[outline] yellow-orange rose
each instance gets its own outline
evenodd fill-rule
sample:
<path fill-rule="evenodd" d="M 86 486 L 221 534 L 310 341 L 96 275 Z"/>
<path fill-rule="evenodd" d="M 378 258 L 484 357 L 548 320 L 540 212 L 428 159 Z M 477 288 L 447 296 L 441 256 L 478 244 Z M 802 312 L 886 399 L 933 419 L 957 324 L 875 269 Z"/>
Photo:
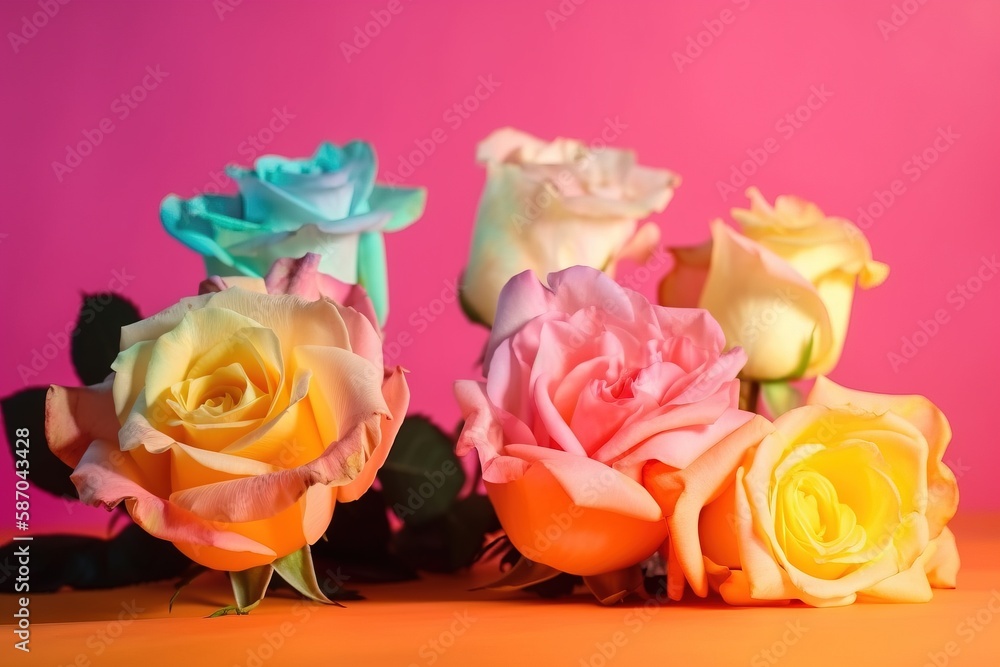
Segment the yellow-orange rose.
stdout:
<path fill-rule="evenodd" d="M 113 506 L 124 500 L 133 519 L 151 534 L 170 541 L 194 561 L 214 569 L 236 571 L 269 564 L 315 542 L 327 529 L 336 501 L 354 500 L 368 489 L 387 454 L 407 408 L 409 394 L 401 369 L 384 373 L 378 325 L 359 311 L 322 298 L 311 301 L 298 296 L 267 294 L 262 281 L 243 280 L 240 286 L 188 299 L 152 317 L 123 328 L 115 375 L 101 386 L 79 389 L 51 387 L 47 403 L 47 434 L 52 450 L 75 469 L 72 478 L 84 502 Z"/>
<path fill-rule="evenodd" d="M 889 274 L 887 265 L 873 261 L 870 246 L 860 229 L 846 219 L 825 216 L 815 204 L 790 196 L 778 196 L 773 208 L 755 187 L 746 191 L 752 203 L 750 210 L 732 209 L 732 217 L 742 226 L 742 234 L 718 220 L 712 224 L 712 239 L 702 246 L 672 249 L 676 264 L 660 286 L 660 303 L 670 306 L 697 306 L 709 310 L 723 328 L 729 346 L 742 346 L 749 357 L 743 376 L 763 381 L 816 376 L 830 372 L 839 360 L 846 336 L 856 282 L 866 289 L 881 284 Z"/>
<path fill-rule="evenodd" d="M 958 495 L 955 477 L 941 459 L 952 434 L 943 413 L 921 396 L 889 396 L 848 390 L 820 377 L 805 406 L 787 412 L 774 422 L 774 431 L 749 452 L 728 489 L 702 510 L 699 533 L 709 580 L 733 605 L 797 599 L 816 606 L 848 605 L 860 597 L 899 602 L 929 601 L 932 587 L 954 587 L 959 563 L 954 537 L 945 525 L 957 509 Z"/>

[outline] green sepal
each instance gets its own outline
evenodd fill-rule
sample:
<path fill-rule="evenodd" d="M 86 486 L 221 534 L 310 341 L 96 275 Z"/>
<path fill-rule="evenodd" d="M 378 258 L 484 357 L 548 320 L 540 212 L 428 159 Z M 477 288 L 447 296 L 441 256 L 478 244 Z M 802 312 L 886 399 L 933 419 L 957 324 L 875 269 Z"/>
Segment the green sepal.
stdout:
<path fill-rule="evenodd" d="M 481 590 L 510 591 L 519 590 L 535 584 L 544 582 L 559 576 L 561 572 L 549 566 L 523 557 L 497 580 L 485 585 L 471 589 L 472 591 Z"/>
<path fill-rule="evenodd" d="M 583 577 L 584 582 L 598 601 L 605 605 L 611 605 L 619 602 L 632 593 L 642 589 L 644 581 L 642 572 L 639 565 L 624 569 L 593 576 L 587 576 Z"/>
<path fill-rule="evenodd" d="M 262 565 L 244 570 L 229 573 L 236 603 L 235 607 L 240 614 L 247 612 L 255 607 L 264 597 L 273 573 L 272 565 Z M 217 613 L 212 615 L 226 615 Z"/>
<path fill-rule="evenodd" d="M 193 563 L 190 568 L 174 586 L 175 590 L 168 603 L 168 613 L 172 613 L 172 607 L 182 590 L 191 583 L 198 577 L 208 571 L 208 568 Z"/>
<path fill-rule="evenodd" d="M 343 606 L 327 597 L 320 586 L 316 575 L 309 545 L 305 545 L 303 548 L 273 562 L 273 569 L 290 585 L 300 593 L 308 598 L 321 603 L 339 606 Z"/>
<path fill-rule="evenodd" d="M 409 415 L 403 422 L 395 439 L 394 445 L 378 475 L 386 502 L 405 523 L 412 526 L 420 525 L 447 514 L 452 507 L 465 482 L 466 477 L 460 461 L 454 453 L 454 443 L 451 438 L 426 417 L 419 415 Z"/>
<path fill-rule="evenodd" d="M 790 373 L 787 377 L 778 379 L 785 381 L 800 379 L 806 372 L 812 359 L 813 350 L 815 345 L 816 335 L 815 327 L 808 342 L 803 350 L 798 367 Z"/>
<path fill-rule="evenodd" d="M 209 615 L 208 618 L 214 618 L 228 615 L 228 614 L 233 613 L 236 615 L 247 615 L 255 608 L 259 605 L 262 600 L 257 600 L 257 601 L 245 607 L 242 607 L 234 605 L 229 605 L 218 610 Z"/>
<path fill-rule="evenodd" d="M 788 411 L 801 406 L 804 402 L 801 391 L 786 381 L 778 381 L 761 383 L 761 397 L 772 418 L 776 418 Z"/>

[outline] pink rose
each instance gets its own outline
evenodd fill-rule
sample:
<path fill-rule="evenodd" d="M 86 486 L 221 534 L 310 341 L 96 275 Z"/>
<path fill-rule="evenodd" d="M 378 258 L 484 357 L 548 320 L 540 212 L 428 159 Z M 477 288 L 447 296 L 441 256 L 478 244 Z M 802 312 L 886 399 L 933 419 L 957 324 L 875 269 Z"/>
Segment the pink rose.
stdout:
<path fill-rule="evenodd" d="M 486 488 L 510 540 L 526 558 L 564 572 L 593 577 L 631 568 L 654 553 L 667 539 L 668 525 L 659 505 L 641 484 L 644 463 L 655 460 L 680 470 L 754 416 L 737 409 L 739 382 L 735 377 L 746 360 L 741 348 L 722 353 L 726 344 L 719 326 L 705 310 L 659 307 L 593 268 L 578 266 L 548 275 L 548 289 L 529 271 L 513 277 L 500 293 L 498 312 L 484 360 L 486 382 L 459 381 L 455 391 L 467 422 L 458 443 L 459 454 L 478 449 Z"/>

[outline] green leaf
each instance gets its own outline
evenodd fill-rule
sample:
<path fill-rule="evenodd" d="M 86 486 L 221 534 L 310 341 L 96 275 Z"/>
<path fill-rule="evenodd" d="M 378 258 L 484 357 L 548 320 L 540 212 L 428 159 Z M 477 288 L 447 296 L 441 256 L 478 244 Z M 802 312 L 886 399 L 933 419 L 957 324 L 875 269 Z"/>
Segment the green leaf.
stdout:
<path fill-rule="evenodd" d="M 776 418 L 787 412 L 804 404 L 804 400 L 801 392 L 789 382 L 785 381 L 761 383 L 761 394 L 765 405 L 772 418 Z"/>
<path fill-rule="evenodd" d="M 215 618 L 225 616 L 232 612 L 236 615 L 247 615 L 260 604 L 261 600 L 259 600 L 245 607 L 241 607 L 237 605 L 231 605 L 224 607 L 209 615 L 208 618 Z"/>
<path fill-rule="evenodd" d="M 387 459 L 378 475 L 387 504 L 407 525 L 414 526 L 428 522 L 447 513 L 465 482 L 465 474 L 455 453 L 453 440 L 424 416 L 407 416 L 403 423 Z"/>
<path fill-rule="evenodd" d="M 264 597 L 273 573 L 272 565 L 262 565 L 241 571 L 230 572 L 230 578 L 236 602 L 237 613 L 243 613 L 243 610 L 248 611 L 256 606 Z M 216 612 L 213 617 L 221 613 Z"/>
<path fill-rule="evenodd" d="M 177 550 L 170 542 L 152 536 L 136 524 L 129 524 L 111 539 L 67 535 L 34 535 L 31 553 L 31 592 L 55 592 L 64 587 L 86 590 L 114 588 L 173 578 L 181 574 L 191 565 L 191 561 Z M 18 561 L 17 550 L 25 543 L 12 541 L 0 547 L 0 593 L 14 593 L 17 585 L 16 568 L 10 569 Z M 75 511 L 84 506 L 77 501 L 67 507 Z M 122 511 L 119 516 L 128 522 L 127 516 Z"/>
<path fill-rule="evenodd" d="M 327 597 L 320 586 L 316 575 L 309 545 L 306 545 L 301 549 L 275 561 L 272 566 L 284 580 L 304 596 L 321 603 L 342 606 Z"/>
<path fill-rule="evenodd" d="M 550 566 L 535 562 L 523 557 L 497 580 L 474 590 L 480 590 L 513 591 L 518 590 L 553 579 L 563 573 Z"/>
<path fill-rule="evenodd" d="M 390 550 L 392 535 L 384 497 L 380 490 L 371 489 L 359 499 L 345 503 L 337 503 L 332 521 L 325 535 L 326 539 L 317 542 L 311 546 L 314 567 L 324 592 L 330 599 L 341 599 L 345 594 L 345 589 L 337 583 L 331 584 L 328 579 L 349 581 L 370 582 L 405 581 L 417 578 L 417 573 Z"/>
<path fill-rule="evenodd" d="M 396 545 L 399 555 L 416 568 L 434 572 L 448 573 L 470 566 L 482 549 L 486 534 L 500 529 L 500 524 L 487 497 L 480 495 L 474 495 L 456 502 L 447 513 L 419 526 L 407 525 L 397 534 Z"/>
<path fill-rule="evenodd" d="M 111 373 L 111 365 L 119 353 L 121 328 L 142 319 L 138 310 L 132 302 L 111 292 L 84 295 L 72 336 L 71 345 L 71 359 L 78 376 L 85 385 L 99 384 Z M 121 281 L 126 282 L 129 276 L 124 274 Z"/>
<path fill-rule="evenodd" d="M 26 457 L 29 462 L 30 482 L 32 486 L 61 497 L 75 509 L 82 506 L 77 500 L 78 495 L 74 484 L 70 479 L 73 469 L 58 458 L 50 451 L 45 438 L 45 404 L 48 387 L 29 387 L 0 399 L 0 409 L 4 423 L 7 440 L 16 461 L 17 458 L 17 437 L 16 432 L 20 429 L 27 429 L 29 444 Z"/>

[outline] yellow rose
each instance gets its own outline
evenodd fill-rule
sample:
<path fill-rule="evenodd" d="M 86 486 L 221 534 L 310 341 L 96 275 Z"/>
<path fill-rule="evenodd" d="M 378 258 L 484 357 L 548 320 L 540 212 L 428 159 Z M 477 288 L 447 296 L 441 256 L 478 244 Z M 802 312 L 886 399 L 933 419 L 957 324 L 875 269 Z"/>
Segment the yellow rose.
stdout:
<path fill-rule="evenodd" d="M 661 304 L 672 306 L 696 306 L 708 309 L 723 327 L 729 347 L 742 346 L 749 357 L 743 375 L 760 381 L 812 377 L 830 372 L 839 360 L 846 336 L 856 282 L 866 289 L 881 284 L 889 274 L 887 265 L 872 260 L 871 249 L 862 232 L 849 220 L 825 216 L 816 205 L 791 196 L 779 196 L 772 208 L 756 188 L 749 188 L 750 210 L 733 209 L 732 216 L 742 228 L 742 234 L 718 220 L 712 224 L 712 239 L 700 247 L 672 249 L 676 263 L 659 288 Z"/>
<path fill-rule="evenodd" d="M 805 406 L 787 412 L 774 422 L 774 430 L 749 452 L 735 474 L 735 481 L 701 512 L 699 535 L 710 582 L 730 604 L 749 604 L 797 599 L 816 606 L 848 605 L 860 597 L 898 602 L 929 601 L 932 587 L 954 587 L 959 561 L 953 535 L 945 526 L 957 508 L 958 496 L 956 479 L 941 459 L 952 433 L 941 411 L 921 396 L 889 396 L 853 391 L 820 377 Z"/>
<path fill-rule="evenodd" d="M 75 470 L 72 477 L 84 502 L 110 507 L 124 501 L 133 519 L 149 533 L 171 542 L 194 561 L 214 569 L 236 571 L 272 564 L 314 542 L 327 530 L 336 502 L 356 499 L 370 486 L 393 441 L 406 410 L 409 394 L 401 369 L 383 372 L 381 337 L 370 304 L 357 310 L 322 298 L 310 301 L 295 295 L 267 294 L 262 280 L 242 279 L 239 286 L 185 300 L 161 313 L 121 329 L 121 351 L 113 366 L 116 374 L 101 386 L 86 388 L 51 387 L 46 408 L 46 432 L 51 449 Z"/>
<path fill-rule="evenodd" d="M 659 228 L 652 222 L 639 227 L 639 220 L 666 207 L 681 179 L 669 171 L 640 166 L 632 152 L 610 148 L 605 143 L 620 131 L 610 122 L 601 137 L 588 146 L 580 141 L 561 138 L 549 143 L 511 128 L 497 130 L 478 145 L 477 159 L 487 167 L 487 180 L 478 208 L 469 263 L 462 280 L 462 305 L 471 316 L 492 326 L 501 289 L 510 278 L 528 269 L 543 281 L 549 273 L 577 265 L 594 267 L 612 275 L 616 264 L 622 257 L 644 262 L 659 243 Z"/>

